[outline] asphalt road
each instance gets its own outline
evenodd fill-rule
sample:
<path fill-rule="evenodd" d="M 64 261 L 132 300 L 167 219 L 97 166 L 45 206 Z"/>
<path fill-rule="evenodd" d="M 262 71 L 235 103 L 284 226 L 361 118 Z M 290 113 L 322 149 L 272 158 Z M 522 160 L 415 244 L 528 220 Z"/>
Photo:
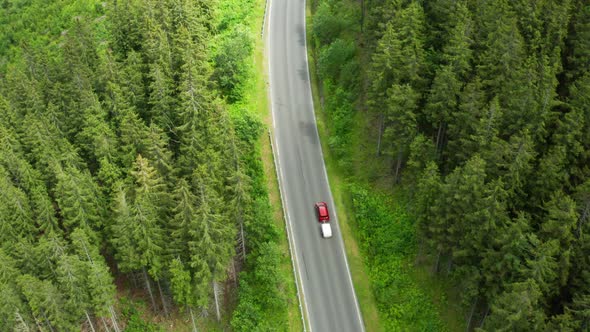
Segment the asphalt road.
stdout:
<path fill-rule="evenodd" d="M 311 331 L 326 332 L 365 331 L 347 264 L 335 209 L 328 182 L 314 115 L 306 53 L 305 26 L 305 0 L 269 0 L 268 13 L 269 24 L 268 32 L 270 84 L 275 144 L 275 155 L 279 168 L 280 183 L 298 270 L 302 285 L 301 290 L 305 299 L 304 309 L 308 314 Z M 330 239 L 322 239 L 314 207 L 315 201 L 326 201 L 330 210 L 333 235 Z"/>

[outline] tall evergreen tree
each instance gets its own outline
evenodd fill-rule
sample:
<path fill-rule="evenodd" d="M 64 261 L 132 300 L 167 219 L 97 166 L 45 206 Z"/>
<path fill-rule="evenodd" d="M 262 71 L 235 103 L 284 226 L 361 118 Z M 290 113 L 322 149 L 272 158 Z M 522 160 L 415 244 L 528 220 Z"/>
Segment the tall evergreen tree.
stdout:
<path fill-rule="evenodd" d="M 492 313 L 485 322 L 483 331 L 514 331 L 543 330 L 545 326 L 545 315 L 539 307 L 539 301 L 541 294 L 536 283 L 530 279 L 523 282 L 511 284 L 508 290 L 497 299 L 492 306 Z"/>
<path fill-rule="evenodd" d="M 69 315 L 64 309 L 64 300 L 63 296 L 55 286 L 48 280 L 41 280 L 33 276 L 27 274 L 17 277 L 17 283 L 31 311 L 36 324 L 39 329 L 58 330 L 76 330 L 78 317 Z"/>
<path fill-rule="evenodd" d="M 65 226 L 71 229 L 78 227 L 97 230 L 102 227 L 103 223 L 102 199 L 99 191 L 90 175 L 86 172 L 82 172 L 75 167 L 69 167 L 57 174 L 58 183 L 55 190 L 55 194 Z"/>
<path fill-rule="evenodd" d="M 395 178 L 395 181 L 399 181 L 402 164 L 407 157 L 409 145 L 413 140 L 417 133 L 417 123 L 415 111 L 418 103 L 419 95 L 410 85 L 396 85 L 392 86 L 388 93 L 389 97 L 387 101 L 386 117 L 387 123 L 383 138 L 387 145 L 385 152 L 393 157 L 396 162 L 392 164 L 392 172 Z"/>

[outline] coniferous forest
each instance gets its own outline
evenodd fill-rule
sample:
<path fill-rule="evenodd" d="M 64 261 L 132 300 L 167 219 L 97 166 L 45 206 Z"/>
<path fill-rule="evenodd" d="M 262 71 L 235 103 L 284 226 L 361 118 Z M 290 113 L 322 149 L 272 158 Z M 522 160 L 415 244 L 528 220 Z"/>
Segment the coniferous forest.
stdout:
<path fill-rule="evenodd" d="M 280 234 L 272 220 L 258 142 L 263 126 L 251 112 L 246 96 L 252 75 L 255 0 L 41 1 L 0 1 L 0 331 L 159 331 L 135 308 L 140 298 L 149 316 L 168 318 L 180 314 L 188 330 L 229 329 L 240 331 L 286 330 L 288 323 L 286 281 L 278 270 L 283 254 L 278 245 Z M 586 331 L 590 327 L 590 5 L 584 0 L 309 0 L 313 15 L 308 29 L 319 87 L 322 114 L 327 120 L 328 145 L 346 179 L 357 234 L 384 330 L 434 331 L 450 329 L 411 272 L 415 265 L 428 265 L 429 279 L 448 279 L 462 309 L 465 330 L 489 331 Z"/>
<path fill-rule="evenodd" d="M 587 331 L 590 327 L 590 4 L 579 0 L 482 0 L 440 0 L 424 1 L 402 0 L 311 0 L 313 13 L 311 27 L 313 53 L 319 77 L 323 116 L 328 119 L 329 145 L 349 183 L 361 243 L 370 271 L 373 292 L 386 330 L 444 330 L 424 297 L 404 272 L 418 260 L 429 264 L 430 278 L 451 280 L 463 308 L 465 329 L 488 331 Z M 372 194 L 366 188 L 380 188 L 386 197 Z M 391 207 L 392 212 L 382 212 L 383 205 Z"/>
<path fill-rule="evenodd" d="M 156 331 L 122 295 L 141 293 L 150 316 L 181 315 L 190 330 L 197 330 L 205 319 L 246 331 L 286 326 L 283 280 L 277 273 L 280 254 L 277 244 L 278 232 L 271 220 L 269 203 L 257 147 L 262 125 L 250 113 L 244 95 L 252 69 L 254 7 L 261 2 L 249 0 L 207 1 L 61 1 L 2 1 L 0 8 L 0 331 Z"/>

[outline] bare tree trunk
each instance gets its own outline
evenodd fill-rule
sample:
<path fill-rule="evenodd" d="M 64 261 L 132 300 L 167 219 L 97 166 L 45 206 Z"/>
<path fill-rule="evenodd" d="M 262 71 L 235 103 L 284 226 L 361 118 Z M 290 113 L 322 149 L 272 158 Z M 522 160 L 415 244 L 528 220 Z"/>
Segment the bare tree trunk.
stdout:
<path fill-rule="evenodd" d="M 191 319 L 192 325 L 192 331 L 194 332 L 198 332 L 196 325 L 196 323 L 194 317 L 193 311 L 191 307 L 189 307 L 189 311 Z"/>
<path fill-rule="evenodd" d="M 110 332 L 109 326 L 108 325 L 105 319 L 103 318 L 105 317 L 101 317 L 101 320 L 106 331 L 109 332 Z"/>
<path fill-rule="evenodd" d="M 127 275 L 129 275 L 129 280 L 131 281 L 132 287 L 133 288 L 138 288 L 137 276 L 135 272 L 131 272 Z"/>
<path fill-rule="evenodd" d="M 440 258 L 441 254 L 441 250 L 439 249 L 437 253 L 437 257 L 436 258 L 434 267 L 433 271 L 434 273 L 438 273 L 439 269 Z"/>
<path fill-rule="evenodd" d="M 149 281 L 149 277 L 144 267 L 142 270 L 146 287 L 148 291 L 152 305 L 152 308 L 155 312 L 157 309 L 154 297 L 152 292 L 151 285 Z"/>
<path fill-rule="evenodd" d="M 37 327 L 39 331 L 43 332 L 44 330 L 41 325 L 41 324 L 35 315 L 33 315 L 33 318 Z"/>
<path fill-rule="evenodd" d="M 420 242 L 417 255 L 416 254 L 416 258 L 414 262 L 414 265 L 417 265 L 419 262 L 421 258 L 423 250 L 425 240 L 422 238 L 420 241 Z"/>
<path fill-rule="evenodd" d="M 86 318 L 92 332 L 96 332 L 89 315 L 87 311 L 88 310 L 84 310 Z"/>
<path fill-rule="evenodd" d="M 439 125 L 439 127 L 436 144 L 436 150 L 437 158 L 440 158 L 442 154 L 445 147 L 446 141 L 446 129 L 447 125 L 445 122 L 441 121 Z"/>
<path fill-rule="evenodd" d="M 402 161 L 403 153 L 400 148 L 400 150 L 398 153 L 397 162 L 395 171 L 394 180 L 395 183 L 399 183 L 400 177 L 400 172 Z"/>
<path fill-rule="evenodd" d="M 220 310 L 218 294 L 219 290 L 218 289 L 218 285 L 216 281 L 214 281 L 213 284 L 213 290 L 215 302 L 216 309 L 216 313 L 217 321 L 220 321 Z"/>
<path fill-rule="evenodd" d="M 590 214 L 590 202 L 587 202 L 584 207 L 584 209 L 582 213 L 578 223 L 577 228 L 576 237 L 579 238 L 580 238 L 582 230 L 582 228 L 584 224 L 588 218 Z"/>
<path fill-rule="evenodd" d="M 438 153 L 443 129 L 443 125 L 442 120 L 439 124 L 438 133 L 437 131 L 436 147 L 437 155 Z"/>
<path fill-rule="evenodd" d="M 160 281 L 158 279 L 157 284 L 158 288 L 161 299 L 162 304 L 165 316 L 168 317 L 168 308 L 164 294 L 161 287 Z"/>
<path fill-rule="evenodd" d="M 381 156 L 381 142 L 384 129 L 384 115 L 382 112 L 380 119 L 379 131 L 378 135 L 377 150 L 377 156 Z"/>
<path fill-rule="evenodd" d="M 109 310 L 111 317 L 111 321 L 113 325 L 115 332 L 120 332 L 120 329 L 118 325 L 117 320 L 116 313 L 112 305 L 110 307 L 109 305 Z"/>
<path fill-rule="evenodd" d="M 450 254 L 448 259 L 447 266 L 447 274 L 450 274 L 452 268 L 453 258 L 452 254 Z"/>
<path fill-rule="evenodd" d="M 486 308 L 484 316 L 480 323 L 479 327 L 482 327 L 484 324 L 488 314 L 489 314 L 489 309 L 490 311 L 489 305 L 486 305 Z"/>
<path fill-rule="evenodd" d="M 42 312 L 42 315 L 45 321 L 45 322 L 47 325 L 49 327 L 50 331 L 54 332 L 54 330 L 50 322 L 44 312 Z"/>
<path fill-rule="evenodd" d="M 361 33 L 364 32 L 364 22 L 366 13 L 365 6 L 365 2 L 364 0 L 360 0 L 361 11 L 360 28 Z"/>
<path fill-rule="evenodd" d="M 469 318 L 467 324 L 466 328 L 466 332 L 470 331 L 470 327 L 471 327 L 472 320 L 478 300 L 478 296 L 477 295 L 471 309 Z"/>
<path fill-rule="evenodd" d="M 15 313 L 15 318 L 17 322 L 17 326 L 21 328 L 19 329 L 24 332 L 29 332 L 30 330 L 29 326 L 26 323 L 23 318 L 17 310 Z"/>
<path fill-rule="evenodd" d="M 81 242 L 82 244 L 86 255 L 89 262 L 93 265 L 94 265 L 93 261 L 90 255 L 89 256 L 88 248 L 87 250 L 86 246 L 82 240 Z"/>
<path fill-rule="evenodd" d="M 240 226 L 240 232 L 241 244 L 240 242 L 241 248 L 241 257 L 243 261 L 245 261 L 246 255 L 245 239 L 243 226 L 243 222 L 241 219 Z"/>
<path fill-rule="evenodd" d="M 232 277 L 234 281 L 234 282 L 236 289 L 239 285 L 238 284 L 238 279 L 237 274 L 238 272 L 236 267 L 236 263 L 235 259 L 232 259 Z"/>

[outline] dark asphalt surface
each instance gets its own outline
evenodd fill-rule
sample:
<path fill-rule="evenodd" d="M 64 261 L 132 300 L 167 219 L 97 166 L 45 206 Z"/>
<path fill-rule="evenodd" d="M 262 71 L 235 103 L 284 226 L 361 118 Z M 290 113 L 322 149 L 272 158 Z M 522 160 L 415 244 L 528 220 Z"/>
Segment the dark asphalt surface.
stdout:
<path fill-rule="evenodd" d="M 320 332 L 364 331 L 361 317 L 347 265 L 336 213 L 325 170 L 313 109 L 306 54 L 305 27 L 305 0 L 269 0 L 269 18 L 268 35 L 271 97 L 276 148 L 275 153 L 279 166 L 279 173 L 285 207 L 294 245 L 294 249 L 301 279 L 311 331 Z M 334 236 L 329 239 L 322 239 L 320 231 L 320 226 L 315 215 L 314 206 L 315 201 L 326 201 L 330 210 L 332 227 Z"/>

